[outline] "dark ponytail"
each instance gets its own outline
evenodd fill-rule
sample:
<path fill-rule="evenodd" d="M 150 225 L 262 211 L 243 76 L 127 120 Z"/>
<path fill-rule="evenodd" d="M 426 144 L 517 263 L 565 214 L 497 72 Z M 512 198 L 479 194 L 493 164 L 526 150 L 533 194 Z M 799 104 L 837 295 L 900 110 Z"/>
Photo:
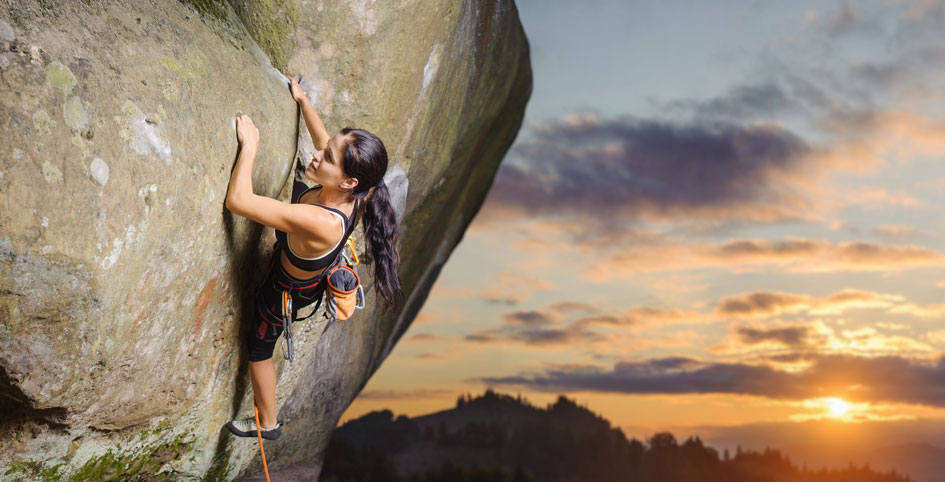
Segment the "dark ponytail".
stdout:
<path fill-rule="evenodd" d="M 379 292 L 389 303 L 395 303 L 400 296 L 401 288 L 398 274 L 399 254 L 397 247 L 398 234 L 398 227 L 394 211 L 391 205 L 389 192 L 385 183 L 383 179 L 368 197 L 363 219 L 366 240 L 371 250 L 371 256 L 374 262 L 375 282 Z"/>
<path fill-rule="evenodd" d="M 402 289 L 398 273 L 399 259 L 398 244 L 399 230 L 387 187 L 383 180 L 388 164 L 387 152 L 382 142 L 370 132 L 359 129 L 346 128 L 341 131 L 348 139 L 343 158 L 343 168 L 347 176 L 358 179 L 358 184 L 352 191 L 353 196 L 364 200 L 365 205 L 363 219 L 366 244 L 374 265 L 374 282 L 378 293 L 390 304 L 396 304 L 402 296 Z"/>

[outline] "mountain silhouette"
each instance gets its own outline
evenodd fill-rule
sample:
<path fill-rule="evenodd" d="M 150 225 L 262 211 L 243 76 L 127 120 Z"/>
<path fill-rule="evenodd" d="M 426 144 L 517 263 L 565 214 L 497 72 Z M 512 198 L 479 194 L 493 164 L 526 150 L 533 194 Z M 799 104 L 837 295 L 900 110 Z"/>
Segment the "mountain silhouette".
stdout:
<path fill-rule="evenodd" d="M 658 432 L 645 441 L 629 439 L 607 420 L 564 396 L 542 409 L 523 399 L 488 390 L 481 396 L 462 395 L 455 408 L 415 418 L 394 415 L 390 410 L 373 412 L 346 423 L 336 430 L 328 447 L 320 480 L 324 482 L 449 482 L 486 481 L 509 482 L 806 482 L 913 482 L 917 480 L 894 469 L 883 472 L 863 466 L 812 469 L 792 462 L 786 453 L 770 448 L 760 451 L 737 449 L 734 454 L 704 445 L 697 435 L 679 444 L 671 432 Z"/>

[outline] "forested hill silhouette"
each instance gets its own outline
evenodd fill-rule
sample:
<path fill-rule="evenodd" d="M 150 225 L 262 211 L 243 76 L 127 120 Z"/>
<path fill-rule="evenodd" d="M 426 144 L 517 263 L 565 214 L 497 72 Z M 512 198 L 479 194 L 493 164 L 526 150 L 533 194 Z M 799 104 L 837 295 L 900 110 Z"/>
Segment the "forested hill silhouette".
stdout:
<path fill-rule="evenodd" d="M 481 397 L 461 396 L 453 409 L 411 419 L 405 416 L 396 417 L 388 410 L 374 412 L 346 423 L 335 431 L 328 448 L 320 481 L 326 482 L 470 482 L 474 481 L 523 482 L 889 482 L 913 482 L 911 478 L 896 472 L 880 473 L 865 467 L 812 470 L 794 465 L 786 455 L 771 449 L 760 452 L 738 449 L 734 455 L 704 445 L 698 437 L 691 437 L 680 444 L 670 432 L 659 432 L 644 442 L 630 439 L 603 418 L 563 396 L 542 410 L 525 400 L 487 390 Z"/>

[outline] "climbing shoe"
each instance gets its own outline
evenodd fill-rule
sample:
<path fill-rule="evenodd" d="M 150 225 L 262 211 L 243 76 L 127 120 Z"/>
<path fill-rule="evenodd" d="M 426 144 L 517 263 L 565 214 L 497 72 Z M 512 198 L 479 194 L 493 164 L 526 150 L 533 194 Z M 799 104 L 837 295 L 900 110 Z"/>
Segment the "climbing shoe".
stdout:
<path fill-rule="evenodd" d="M 226 425 L 227 429 L 236 436 L 245 437 L 256 437 L 257 433 L 255 419 L 253 416 L 248 418 L 230 421 Z M 276 440 L 281 434 L 282 421 L 279 421 L 276 427 L 268 429 L 262 428 L 260 431 L 262 438 L 269 440 Z"/>

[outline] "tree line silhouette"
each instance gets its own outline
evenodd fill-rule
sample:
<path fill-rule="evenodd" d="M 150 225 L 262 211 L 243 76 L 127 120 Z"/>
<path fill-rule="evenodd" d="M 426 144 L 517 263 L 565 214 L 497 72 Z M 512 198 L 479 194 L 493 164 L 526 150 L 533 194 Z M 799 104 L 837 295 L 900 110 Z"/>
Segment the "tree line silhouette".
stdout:
<path fill-rule="evenodd" d="M 373 412 L 345 424 L 335 431 L 327 449 L 321 477 L 322 482 L 707 482 L 912 482 L 912 478 L 895 472 L 879 473 L 866 466 L 814 470 L 794 465 L 786 454 L 770 448 L 760 451 L 738 449 L 733 456 L 704 445 L 699 437 L 691 437 L 680 444 L 670 432 L 658 432 L 644 442 L 627 438 L 619 428 L 612 427 L 610 422 L 562 395 L 544 409 L 536 408 L 524 399 L 487 391 L 479 397 L 461 395 L 454 409 L 413 419 L 403 416 L 395 417 L 390 410 Z"/>

